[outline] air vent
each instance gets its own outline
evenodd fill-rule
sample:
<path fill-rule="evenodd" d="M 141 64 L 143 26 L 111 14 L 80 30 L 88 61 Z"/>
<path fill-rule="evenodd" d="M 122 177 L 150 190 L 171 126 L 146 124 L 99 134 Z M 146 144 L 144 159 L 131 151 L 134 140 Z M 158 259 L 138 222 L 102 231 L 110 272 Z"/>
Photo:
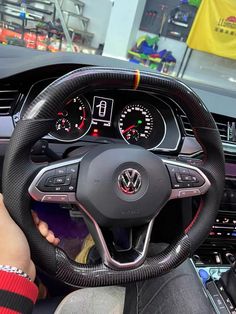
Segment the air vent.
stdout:
<path fill-rule="evenodd" d="M 188 119 L 185 115 L 182 115 L 180 116 L 185 130 L 186 135 L 189 136 L 194 136 L 194 134 L 192 128 Z"/>
<path fill-rule="evenodd" d="M 16 89 L 9 88 L 7 85 L 5 89 L 5 87 L 0 88 L 0 116 L 10 115 L 11 109 L 16 103 L 20 95 L 18 90 Z"/>
<path fill-rule="evenodd" d="M 228 141 L 228 135 L 227 137 L 228 132 L 228 128 L 227 123 L 223 123 L 219 122 L 215 119 L 216 123 L 217 126 L 221 137 L 222 141 Z"/>
<path fill-rule="evenodd" d="M 231 119 L 228 117 L 217 115 L 213 115 L 214 118 L 220 134 L 222 141 L 229 142 L 234 142 L 233 138 L 234 138 L 233 134 L 235 134 L 235 122 L 231 121 L 228 121 Z M 185 131 L 186 135 L 189 136 L 194 136 L 194 134 L 192 128 L 188 119 L 184 114 L 180 115 Z"/>

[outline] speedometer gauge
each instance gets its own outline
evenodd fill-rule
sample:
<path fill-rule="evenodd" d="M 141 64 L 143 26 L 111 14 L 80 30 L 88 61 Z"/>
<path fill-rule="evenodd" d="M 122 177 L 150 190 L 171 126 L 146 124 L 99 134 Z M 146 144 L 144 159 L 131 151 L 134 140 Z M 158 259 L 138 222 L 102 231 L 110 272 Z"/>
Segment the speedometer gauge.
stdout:
<path fill-rule="evenodd" d="M 91 110 L 90 106 L 88 102 L 83 96 L 79 97 L 72 98 L 66 103 L 63 111 L 57 113 L 57 118 L 54 129 L 50 134 L 50 135 L 59 140 L 64 141 L 73 141 L 78 139 L 85 135 L 89 131 L 92 121 Z"/>
<path fill-rule="evenodd" d="M 148 149 L 152 149 L 160 145 L 164 138 L 166 130 L 165 122 L 160 112 L 151 104 L 138 102 L 133 102 L 135 103 L 128 104 L 122 111 L 120 115 L 118 124 L 120 133 L 126 142 L 130 144 L 134 144 L 142 146 Z"/>

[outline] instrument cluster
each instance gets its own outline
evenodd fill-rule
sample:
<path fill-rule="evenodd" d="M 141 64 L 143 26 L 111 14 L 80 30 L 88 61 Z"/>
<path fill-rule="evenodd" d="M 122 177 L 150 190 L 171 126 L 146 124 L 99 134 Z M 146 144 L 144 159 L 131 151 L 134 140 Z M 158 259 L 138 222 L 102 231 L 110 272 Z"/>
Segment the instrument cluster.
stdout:
<path fill-rule="evenodd" d="M 54 129 L 49 135 L 55 139 L 65 142 L 73 142 L 88 136 L 97 137 L 106 137 L 125 141 L 129 144 L 138 145 L 150 150 L 164 149 L 165 150 L 175 150 L 179 144 L 180 138 L 180 130 L 172 109 L 169 104 L 162 99 L 146 93 L 127 91 L 118 91 L 114 92 L 108 91 L 99 91 L 95 94 L 77 95 L 72 96 L 65 104 L 63 111 L 59 112 L 55 122 Z"/>

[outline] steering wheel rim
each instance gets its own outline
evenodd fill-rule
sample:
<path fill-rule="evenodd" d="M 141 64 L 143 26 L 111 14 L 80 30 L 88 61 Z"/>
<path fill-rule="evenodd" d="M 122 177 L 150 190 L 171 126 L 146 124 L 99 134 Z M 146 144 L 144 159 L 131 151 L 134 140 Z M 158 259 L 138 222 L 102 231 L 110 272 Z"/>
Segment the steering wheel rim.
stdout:
<path fill-rule="evenodd" d="M 35 263 L 44 271 L 65 283 L 76 287 L 95 286 L 122 284 L 134 281 L 148 279 L 165 273 L 177 266 L 193 253 L 206 237 L 216 217 L 224 186 L 224 156 L 220 136 L 213 118 L 198 96 L 188 87 L 183 83 L 173 78 L 151 73 L 120 69 L 93 67 L 87 67 L 72 72 L 56 80 L 37 96 L 26 112 L 23 118 L 17 125 L 10 141 L 5 157 L 3 171 L 3 194 L 5 204 L 11 215 L 27 236 Z M 83 93 L 99 87 L 110 89 L 124 88 L 156 92 L 163 94 L 175 99 L 186 114 L 189 119 L 196 137 L 203 150 L 205 159 L 203 166 L 197 170 L 210 181 L 207 193 L 203 195 L 201 204 L 192 222 L 182 235 L 163 252 L 155 257 L 144 259 L 136 268 L 127 270 L 116 270 L 103 264 L 95 266 L 78 264 L 69 259 L 67 255 L 60 249 L 52 246 L 38 232 L 33 222 L 30 209 L 31 199 L 28 190 L 34 179 L 44 166 L 35 164 L 30 159 L 30 150 L 34 143 L 50 131 L 57 113 L 63 106 L 63 100 L 76 91 Z"/>

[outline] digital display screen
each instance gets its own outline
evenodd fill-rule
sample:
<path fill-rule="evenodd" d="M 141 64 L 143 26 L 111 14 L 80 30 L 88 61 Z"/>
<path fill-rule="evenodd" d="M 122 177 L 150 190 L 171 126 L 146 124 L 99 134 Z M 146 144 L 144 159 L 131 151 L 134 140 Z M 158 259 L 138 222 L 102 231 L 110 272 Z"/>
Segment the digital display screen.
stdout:
<path fill-rule="evenodd" d="M 103 122 L 104 124 L 104 126 L 110 126 L 112 117 L 113 107 L 114 99 L 97 96 L 94 96 L 93 101 L 93 108 L 92 112 L 93 116 L 93 123 L 96 124 L 98 123 L 96 122 Z"/>

